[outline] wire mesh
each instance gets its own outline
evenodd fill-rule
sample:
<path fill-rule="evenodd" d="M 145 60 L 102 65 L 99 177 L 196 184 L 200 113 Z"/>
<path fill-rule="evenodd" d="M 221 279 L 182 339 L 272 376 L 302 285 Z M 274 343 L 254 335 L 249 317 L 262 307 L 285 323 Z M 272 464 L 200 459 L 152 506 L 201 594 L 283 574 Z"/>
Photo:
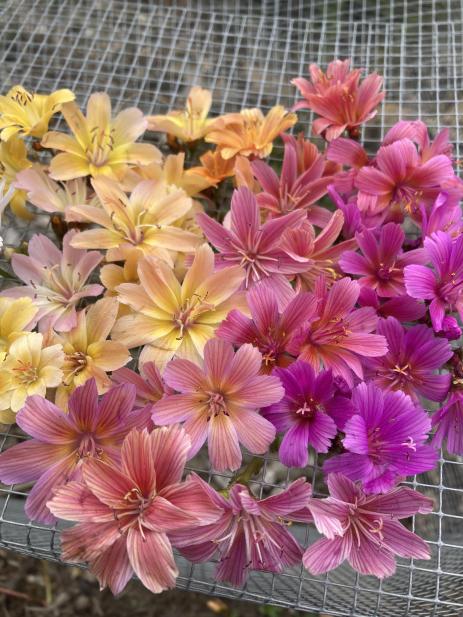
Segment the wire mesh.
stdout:
<path fill-rule="evenodd" d="M 180 105 L 192 84 L 213 90 L 213 112 L 237 111 L 244 106 L 259 106 L 266 110 L 277 102 L 290 107 L 297 98 L 289 79 L 305 72 L 309 61 L 325 65 L 335 57 L 350 57 L 355 65 L 378 71 L 386 78 L 387 98 L 376 118 L 364 129 L 363 141 L 371 152 L 383 134 L 398 119 L 423 119 L 434 131 L 447 126 L 456 145 L 456 158 L 460 158 L 460 119 L 462 115 L 463 3 L 454 1 L 410 0 L 394 4 L 387 0 L 283 1 L 178 0 L 153 3 L 148 0 L 8 0 L 0 3 L 0 81 L 3 91 L 18 82 L 35 91 L 49 91 L 63 86 L 73 89 L 82 105 L 92 91 L 107 91 L 117 109 L 136 104 L 146 113 L 161 113 Z M 318 578 L 299 567 L 278 575 L 253 572 L 243 590 L 213 582 L 214 563 L 192 565 L 179 556 L 179 588 L 338 615 L 400 617 L 404 615 L 454 617 L 463 615 L 463 462 L 443 453 L 437 471 L 416 477 L 410 484 L 435 500 L 435 512 L 410 524 L 432 546 L 431 562 L 400 559 L 396 575 L 382 582 L 370 577 L 359 577 L 347 565 Z M 27 487 L 0 488 L 0 546 L 42 558 L 60 560 L 59 526 L 53 528 L 28 522 L 22 509 Z M 307 476 L 317 490 L 322 490 L 320 467 L 315 459 L 304 471 L 287 470 L 268 455 L 255 482 L 255 491 L 263 494 L 296 478 L 295 473 Z M 4 234 L 6 243 L 17 245 L 39 227 L 46 230 L 47 217 L 38 217 L 33 225 L 10 224 Z M 227 476 L 210 473 L 205 459 L 197 458 L 191 467 L 218 486 L 223 486 Z M 0 432 L 0 450 L 23 438 L 13 426 Z M 317 532 L 295 525 L 294 532 L 305 545 L 316 540 Z M 301 111 L 298 129 L 309 130 L 311 115 Z"/>

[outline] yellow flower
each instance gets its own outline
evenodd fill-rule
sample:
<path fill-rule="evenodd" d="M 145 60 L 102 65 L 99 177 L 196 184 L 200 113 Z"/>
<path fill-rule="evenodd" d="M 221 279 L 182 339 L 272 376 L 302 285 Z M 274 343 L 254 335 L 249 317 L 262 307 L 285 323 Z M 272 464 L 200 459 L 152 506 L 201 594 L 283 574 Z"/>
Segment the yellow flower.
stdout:
<path fill-rule="evenodd" d="M 117 288 L 120 301 L 130 306 L 135 313 L 119 318 L 113 330 L 113 337 L 130 348 L 145 345 L 140 355 L 140 362 L 154 361 L 160 369 L 174 356 L 198 362 L 202 356 L 205 343 L 214 336 L 215 330 L 231 309 L 235 308 L 248 313 L 244 292 L 237 292 L 246 275 L 240 266 L 234 266 L 214 272 L 214 255 L 212 249 L 205 243 L 196 252 L 195 258 L 181 285 L 170 267 L 152 256 L 148 256 L 141 260 L 138 267 L 140 284 L 124 283 Z"/>
<path fill-rule="evenodd" d="M 62 345 L 65 355 L 63 369 L 64 373 L 63 382 L 57 389 L 55 403 L 60 407 L 66 410 L 68 398 L 72 391 L 90 378 L 95 378 L 99 394 L 106 392 L 111 384 L 107 371 L 112 371 L 120 368 L 129 362 L 131 358 L 127 348 L 119 342 L 107 340 L 116 319 L 118 311 L 118 299 L 109 297 L 101 299 L 91 306 L 87 311 L 80 311 L 77 316 L 77 326 L 70 331 L 56 335 L 53 341 Z"/>
<path fill-rule="evenodd" d="M 212 103 L 211 91 L 195 86 L 189 92 L 185 108 L 184 110 L 171 111 L 166 115 L 156 115 L 147 117 L 149 130 L 159 132 L 163 132 L 174 136 L 178 139 L 184 142 L 190 142 L 195 141 L 204 137 L 210 129 L 210 127 L 214 120 L 207 117 Z"/>
<path fill-rule="evenodd" d="M 75 96 L 69 89 L 61 89 L 48 95 L 29 92 L 18 84 L 12 88 L 6 96 L 0 96 L 0 136 L 3 141 L 7 141 L 14 135 L 25 135 L 41 139 L 48 129 L 48 125 L 52 116 L 61 110 L 62 104 L 75 100 Z"/>
<path fill-rule="evenodd" d="M 111 263 L 103 266 L 100 271 L 100 279 L 106 290 L 105 297 L 116 297 L 118 294 L 115 288 L 124 283 L 139 283 L 137 268 L 139 260 L 144 256 L 143 250 L 133 249 L 127 252 L 123 266 L 118 265 Z M 132 312 L 129 306 L 118 303 L 118 317 Z M 173 262 L 170 264 L 173 266 Z"/>
<path fill-rule="evenodd" d="M 62 346 L 58 344 L 43 348 L 43 334 L 30 332 L 19 337 L 10 344 L 8 353 L 0 367 L 0 410 L 10 410 L 15 413 L 23 406 L 27 397 L 31 395 L 45 396 L 47 388 L 57 387 L 61 382 L 63 375 L 62 367 L 64 358 Z"/>
<path fill-rule="evenodd" d="M 101 228 L 82 231 L 74 237 L 71 244 L 76 248 L 108 249 L 106 257 L 107 261 L 124 260 L 128 250 L 138 248 L 145 253 L 155 253 L 161 258 L 170 262 L 171 258 L 168 251 L 192 252 L 202 241 L 197 235 L 174 226 L 192 207 L 192 201 L 182 190 L 164 183 L 148 180 L 140 182 L 128 197 L 118 184 L 108 178 L 100 177 L 91 181 L 103 207 L 81 206 L 70 208 L 68 212 L 78 214 L 82 220 L 98 224 Z"/>
<path fill-rule="evenodd" d="M 74 102 L 66 103 L 62 106 L 62 113 L 74 136 L 54 131 L 47 133 L 42 140 L 42 145 L 47 148 L 52 148 L 63 152 L 53 158 L 50 164 L 50 176 L 57 180 L 68 180 L 80 177 L 105 175 L 117 179 L 122 179 L 129 167 L 146 165 L 159 160 L 161 155 L 155 146 L 143 143 L 134 143 L 144 132 L 148 123 L 138 108 L 129 108 L 122 111 L 113 120 L 111 114 L 111 101 L 106 93 L 95 93 L 89 97 L 86 118 Z"/>
<path fill-rule="evenodd" d="M 25 332 L 31 329 L 32 322 L 38 311 L 38 307 L 35 306 L 30 298 L 26 297 L 20 298 L 0 297 L 0 359 L 3 359 L 6 353 L 14 341 Z"/>
<path fill-rule="evenodd" d="M 297 121 L 296 114 L 287 112 L 281 105 L 273 107 L 265 117 L 261 110 L 256 108 L 250 109 L 244 109 L 238 113 L 233 113 L 217 118 L 206 137 L 206 141 L 217 145 L 224 159 L 229 159 L 238 154 L 262 158 L 267 157 L 271 153 L 274 139 L 281 133 L 293 126 Z"/>
<path fill-rule="evenodd" d="M 27 158 L 27 151 L 26 146 L 22 140 L 16 136 L 12 136 L 8 142 L 0 142 L 0 180 L 4 184 L 3 189 L 6 193 L 10 187 L 14 185 L 17 173 L 31 166 L 31 162 Z M 26 207 L 26 191 L 16 189 L 13 194 L 10 200 L 9 205 L 14 214 L 22 218 L 29 219 L 33 218 L 32 214 Z"/>

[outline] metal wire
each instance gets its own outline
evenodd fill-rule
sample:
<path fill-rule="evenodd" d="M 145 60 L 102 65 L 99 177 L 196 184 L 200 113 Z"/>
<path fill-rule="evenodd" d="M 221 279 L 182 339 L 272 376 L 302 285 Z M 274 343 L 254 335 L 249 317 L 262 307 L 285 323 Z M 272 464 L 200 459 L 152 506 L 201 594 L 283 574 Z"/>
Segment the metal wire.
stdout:
<path fill-rule="evenodd" d="M 161 113 L 181 105 L 189 88 L 196 83 L 214 91 L 213 113 L 238 110 L 244 106 L 259 106 L 266 109 L 279 102 L 288 107 L 298 99 L 289 79 L 305 72 L 309 61 L 325 65 L 335 57 L 350 57 L 355 65 L 380 72 L 386 79 L 387 98 L 376 118 L 364 130 L 363 141 L 371 152 L 387 129 L 399 119 L 423 119 L 434 131 L 447 126 L 456 145 L 456 157 L 460 158 L 460 120 L 462 113 L 463 4 L 459 1 L 411 0 L 395 4 L 387 0 L 286 1 L 200 0 L 153 2 L 138 0 L 7 0 L 0 4 L 0 81 L 3 91 L 18 82 L 35 91 L 48 91 L 61 87 L 72 87 L 82 105 L 94 90 L 107 91 L 117 109 L 136 104 L 146 113 Z M 431 545 L 432 561 L 399 560 L 397 574 L 381 583 L 373 577 L 360 577 L 346 565 L 325 576 L 314 577 L 298 567 L 276 576 L 269 573 L 253 573 L 241 591 L 213 581 L 214 563 L 192 565 L 179 556 L 179 588 L 335 615 L 402 617 L 459 617 L 463 612 L 463 462 L 442 453 L 437 471 L 416 477 L 410 484 L 435 500 L 435 513 L 413 520 L 413 529 Z M 22 553 L 48 559 L 60 560 L 59 526 L 51 528 L 29 522 L 23 512 L 25 487 L 0 488 L 0 545 Z M 304 470 L 287 470 L 269 455 L 253 487 L 262 495 L 304 474 L 319 492 L 323 492 L 322 475 L 317 460 Z M 46 230 L 46 217 L 40 217 L 30 226 L 10 222 L 4 242 L 17 245 L 39 227 Z M 228 477 L 210 472 L 205 459 L 200 457 L 191 464 L 203 477 L 223 487 Z M 0 433 L 0 451 L 22 438 L 12 426 Z M 317 533 L 299 525 L 293 531 L 304 544 L 315 541 Z M 309 132 L 311 115 L 301 111 L 299 128 Z"/>

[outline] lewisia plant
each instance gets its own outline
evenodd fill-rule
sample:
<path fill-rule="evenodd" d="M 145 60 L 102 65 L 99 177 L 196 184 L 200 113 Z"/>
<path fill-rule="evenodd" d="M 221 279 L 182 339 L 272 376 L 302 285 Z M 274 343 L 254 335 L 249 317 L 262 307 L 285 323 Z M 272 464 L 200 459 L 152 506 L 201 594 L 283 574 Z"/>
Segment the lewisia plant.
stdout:
<path fill-rule="evenodd" d="M 9 217 L 51 217 L 45 233 L 32 235 L 20 246 L 5 246 L 0 301 L 0 422 L 17 425 L 24 439 L 0 453 L 0 480 L 26 491 L 25 515 L 43 525 L 70 520 L 60 537 L 64 560 L 86 563 L 102 586 L 120 594 L 134 575 L 154 594 L 175 586 L 178 573 L 174 552 L 195 563 L 215 560 L 215 581 L 240 587 L 258 570 L 277 574 L 301 564 L 316 578 L 346 562 L 359 573 L 381 578 L 395 574 L 396 558 L 430 559 L 430 550 L 420 535 L 420 516 L 432 512 L 432 499 L 400 484 L 416 474 L 433 471 L 446 452 L 463 456 L 463 358 L 461 350 L 463 307 L 463 220 L 460 205 L 463 187 L 455 172 L 449 133 L 445 129 L 433 137 L 421 120 L 399 121 L 385 134 L 375 153 L 365 149 L 360 139 L 364 123 L 373 119 L 384 96 L 381 76 L 352 67 L 348 60 L 334 60 L 326 69 L 310 64 L 310 81 L 300 77 L 292 80 L 304 99 L 295 106 L 301 117 L 277 104 L 269 110 L 232 108 L 225 116 L 214 116 L 213 93 L 193 83 L 171 109 L 154 109 L 149 116 L 132 106 L 113 117 L 109 96 L 100 92 L 90 96 L 85 117 L 70 90 L 34 95 L 18 85 L 0 99 L 0 209 Z M 62 113 L 69 132 L 48 131 L 49 119 Z M 304 525 L 314 525 L 323 538 L 302 545 Z M 158 134 L 162 150 L 138 140 L 146 129 Z M 322 469 L 312 490 L 309 471 L 316 461 Z M 315 113 L 312 143 L 305 108 Z M 399 521 L 417 515 L 414 531 Z M 306 133 L 288 134 L 297 120 Z"/>

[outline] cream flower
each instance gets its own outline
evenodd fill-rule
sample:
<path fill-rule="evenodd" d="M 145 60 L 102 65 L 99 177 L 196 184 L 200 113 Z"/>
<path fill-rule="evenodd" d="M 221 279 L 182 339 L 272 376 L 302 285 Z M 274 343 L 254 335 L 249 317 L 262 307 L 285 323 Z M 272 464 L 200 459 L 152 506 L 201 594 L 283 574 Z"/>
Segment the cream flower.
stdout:
<path fill-rule="evenodd" d="M 10 188 L 15 189 L 9 200 L 9 205 L 14 214 L 22 218 L 29 219 L 34 217 L 26 207 L 26 193 L 22 190 L 16 188 L 14 183 L 16 178 L 17 173 L 31 166 L 31 162 L 27 158 L 27 150 L 23 141 L 18 136 L 12 136 L 8 142 L 0 142 L 0 180 L 2 183 L 4 193 L 8 192 Z"/>
<path fill-rule="evenodd" d="M 32 322 L 38 311 L 38 307 L 35 306 L 30 298 L 26 297 L 16 299 L 7 297 L 0 297 L 0 359 L 3 359 L 13 342 L 26 331 L 31 330 Z"/>

